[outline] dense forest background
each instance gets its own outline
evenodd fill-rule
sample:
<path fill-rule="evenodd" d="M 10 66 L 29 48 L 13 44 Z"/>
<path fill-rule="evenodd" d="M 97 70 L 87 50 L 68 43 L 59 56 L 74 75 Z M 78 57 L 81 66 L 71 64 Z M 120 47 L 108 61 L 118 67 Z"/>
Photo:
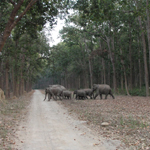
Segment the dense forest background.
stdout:
<path fill-rule="evenodd" d="M 11 94 L 18 97 L 22 95 L 25 91 L 28 92 L 33 88 L 44 89 L 50 84 L 60 84 L 71 90 L 90 87 L 95 83 L 101 84 L 105 83 L 110 85 L 116 94 L 139 95 L 149 96 L 150 70 L 150 5 L 148 0 L 72 0 L 59 0 L 57 1 L 53 0 L 49 1 L 45 0 L 3 0 L 0 4 L 0 88 L 4 90 L 7 99 Z M 50 33 L 56 21 L 57 16 L 65 20 L 65 25 L 59 33 L 63 41 L 54 46 L 50 46 L 48 39 L 43 31 L 46 23 L 49 21 Z M 67 10 L 71 9 L 73 13 L 69 14 Z"/>

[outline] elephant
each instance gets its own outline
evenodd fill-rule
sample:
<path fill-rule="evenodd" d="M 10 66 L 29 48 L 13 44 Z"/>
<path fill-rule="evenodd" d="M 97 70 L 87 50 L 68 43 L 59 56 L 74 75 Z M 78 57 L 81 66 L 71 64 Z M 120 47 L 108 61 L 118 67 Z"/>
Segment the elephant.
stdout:
<path fill-rule="evenodd" d="M 57 100 L 57 95 L 61 101 L 62 100 L 61 96 L 62 96 L 63 90 L 61 87 L 52 87 L 52 88 L 50 88 L 50 93 L 52 95 L 53 99 L 56 99 Z M 56 97 L 56 98 L 55 98 Z"/>
<path fill-rule="evenodd" d="M 105 84 L 93 84 L 93 88 L 92 88 L 94 93 L 94 91 L 96 91 L 96 95 L 94 97 L 95 100 L 98 95 L 100 95 L 101 100 L 102 98 L 102 94 L 105 94 L 105 99 L 107 99 L 108 94 L 112 96 L 113 99 L 115 99 L 115 98 L 112 93 L 112 91 L 109 85 Z"/>
<path fill-rule="evenodd" d="M 55 85 L 50 85 L 47 87 L 59 87 L 63 89 L 63 90 L 67 90 L 66 89 L 64 86 L 57 84 Z"/>
<path fill-rule="evenodd" d="M 51 96 L 50 89 L 48 86 L 46 89 L 45 87 L 45 97 L 43 101 L 47 100 L 46 99 L 47 94 L 48 96 L 48 102 L 50 100 L 52 95 Z"/>
<path fill-rule="evenodd" d="M 87 96 L 89 96 L 92 100 L 93 93 L 93 89 L 88 89 L 90 88 L 86 89 L 82 89 L 85 91 L 86 95 L 86 98 L 89 98 Z"/>
<path fill-rule="evenodd" d="M 65 92 L 64 90 L 62 94 L 64 99 L 65 98 L 71 99 L 72 95 L 71 97 L 72 93 L 72 92 L 68 90 L 65 90 Z"/>
<path fill-rule="evenodd" d="M 48 100 L 49 102 L 52 96 L 54 100 L 55 98 L 57 101 L 57 95 L 61 101 L 61 98 L 64 88 L 58 87 L 60 86 L 55 87 L 51 86 L 53 87 L 49 87 L 45 89 L 45 97 L 44 102 L 48 93 Z"/>
<path fill-rule="evenodd" d="M 76 99 L 85 99 L 86 97 L 86 92 L 83 90 L 82 89 L 74 91 L 74 94 L 73 95 L 77 94 L 76 95 Z"/>

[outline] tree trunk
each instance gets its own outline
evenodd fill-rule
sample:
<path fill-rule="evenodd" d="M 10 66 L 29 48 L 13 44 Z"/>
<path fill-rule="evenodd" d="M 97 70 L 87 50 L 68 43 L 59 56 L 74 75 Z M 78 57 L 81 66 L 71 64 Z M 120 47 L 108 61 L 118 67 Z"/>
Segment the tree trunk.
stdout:
<path fill-rule="evenodd" d="M 149 0 L 147 0 L 146 2 L 146 6 L 147 20 L 147 32 L 148 40 L 149 54 L 149 74 L 150 72 L 150 20 L 149 7 Z M 150 82 L 149 81 L 149 83 L 150 83 Z"/>
<path fill-rule="evenodd" d="M 79 74 L 78 80 L 79 78 L 78 83 L 78 89 L 80 89 L 81 85 L 80 76 Z"/>
<path fill-rule="evenodd" d="M 4 90 L 4 73 L 3 62 L 0 62 L 0 88 Z"/>
<path fill-rule="evenodd" d="M 5 94 L 6 98 L 10 98 L 9 84 L 9 63 L 7 59 L 6 63 L 5 76 L 5 84 L 6 82 L 5 90 Z"/>
<path fill-rule="evenodd" d="M 144 64 L 145 78 L 146 93 L 146 96 L 149 96 L 149 84 L 148 71 L 147 60 L 146 51 L 146 47 L 145 36 L 143 30 L 141 19 L 141 17 L 138 17 L 139 21 L 139 22 L 141 33 L 142 42 L 143 46 L 143 50 Z"/>
<path fill-rule="evenodd" d="M 102 58 L 102 62 L 103 74 L 103 83 L 106 84 L 106 79 L 105 66 L 104 58 Z"/>
<path fill-rule="evenodd" d="M 115 93 L 116 91 L 116 71 L 114 59 L 114 55 L 111 50 L 110 44 L 110 40 L 107 36 L 106 39 L 107 37 L 107 42 L 109 51 L 110 59 L 112 64 L 113 72 L 113 86 Z"/>
<path fill-rule="evenodd" d="M 130 96 L 128 89 L 127 80 L 126 73 L 125 64 L 124 66 L 124 61 L 121 57 L 121 62 L 123 70 L 125 83 L 125 88 L 128 96 Z M 120 48 L 120 53 L 122 57 L 122 50 Z"/>
<path fill-rule="evenodd" d="M 12 87 L 13 97 L 15 92 L 14 89 L 15 91 L 15 84 L 14 71 L 14 67 L 12 67 Z"/>
<path fill-rule="evenodd" d="M 125 83 L 125 88 L 128 96 L 130 96 L 128 89 L 127 80 L 125 67 L 123 62 L 122 64 L 123 66 L 124 75 Z"/>
<path fill-rule="evenodd" d="M 132 69 L 133 69 L 132 66 L 133 66 L 132 61 L 132 51 L 131 46 L 132 42 L 131 31 L 131 24 L 129 24 L 129 53 L 130 67 L 130 72 L 129 83 L 129 87 L 132 91 L 132 82 L 133 84 L 132 78 L 133 74 L 131 73 L 133 72 Z"/>
<path fill-rule="evenodd" d="M 122 92 L 124 88 L 123 79 L 123 74 L 121 73 L 121 88 Z M 122 73 L 123 68 L 124 67 L 121 67 L 121 71 Z"/>
<path fill-rule="evenodd" d="M 90 87 L 92 87 L 93 83 L 93 76 L 92 71 L 91 58 L 89 58 L 89 66 L 90 78 Z"/>

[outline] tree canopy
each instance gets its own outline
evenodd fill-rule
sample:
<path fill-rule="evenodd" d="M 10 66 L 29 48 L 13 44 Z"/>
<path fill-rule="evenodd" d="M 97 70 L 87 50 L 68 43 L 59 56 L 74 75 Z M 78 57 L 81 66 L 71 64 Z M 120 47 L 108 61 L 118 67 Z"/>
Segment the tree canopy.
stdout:
<path fill-rule="evenodd" d="M 41 1 L 32 0 L 28 1 L 24 0 L 16 1 L 10 0 L 12 1 L 3 1 L 0 5 L 0 25 L 0 51 L 2 52 L 0 64 L 0 69 L 1 73 L 0 78 L 3 79 L 0 84 L 4 89 L 4 83 L 7 85 L 5 89 L 9 94 L 9 86 L 17 96 L 22 93 L 24 89 L 31 89 L 32 83 L 29 87 L 30 83 L 36 82 L 35 88 L 44 88 L 49 84 L 61 84 L 71 89 L 83 88 L 88 87 L 92 87 L 93 83 L 105 83 L 110 85 L 117 94 L 124 90 L 127 95 L 149 95 L 149 85 L 150 81 L 149 77 L 150 69 L 150 22 L 149 15 L 150 5 L 148 0 L 144 1 L 140 0 L 115 0 L 111 1 L 107 0 L 99 1 L 101 0 L 81 0 L 71 1 L 66 0 L 62 1 L 49 1 L 45 0 Z M 41 31 L 48 20 L 51 28 L 56 22 L 56 18 L 59 13 L 67 12 L 68 9 L 72 9 L 73 12 L 65 18 L 66 24 L 60 32 L 62 42 L 55 46 L 50 47 L 47 39 Z M 21 87 L 19 92 L 18 87 Z"/>

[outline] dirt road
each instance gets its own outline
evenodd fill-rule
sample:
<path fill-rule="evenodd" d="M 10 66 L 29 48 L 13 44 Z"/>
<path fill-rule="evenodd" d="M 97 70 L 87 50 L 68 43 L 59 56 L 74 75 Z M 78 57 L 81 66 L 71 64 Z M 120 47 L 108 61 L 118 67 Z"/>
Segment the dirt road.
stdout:
<path fill-rule="evenodd" d="M 14 150 L 69 150 L 116 150 L 120 143 L 119 141 L 107 140 L 105 140 L 93 134 L 92 131 L 85 126 L 85 122 L 77 120 L 74 120 L 62 106 L 58 105 L 56 101 L 51 100 L 50 102 L 46 101 L 44 101 L 43 102 L 44 96 L 40 91 L 36 90 L 33 95 L 27 116 L 22 120 L 16 133 L 14 148 Z"/>

